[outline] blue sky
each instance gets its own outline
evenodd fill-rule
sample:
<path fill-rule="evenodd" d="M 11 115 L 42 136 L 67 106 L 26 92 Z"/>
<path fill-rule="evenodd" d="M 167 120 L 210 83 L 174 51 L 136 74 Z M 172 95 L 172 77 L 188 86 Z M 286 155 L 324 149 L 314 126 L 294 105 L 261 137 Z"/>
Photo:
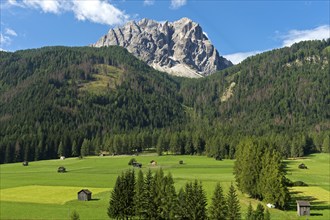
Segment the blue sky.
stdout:
<path fill-rule="evenodd" d="M 56 45 L 75 46 L 84 46 L 95 42 L 111 28 L 122 24 L 130 20 L 139 20 L 143 18 L 153 19 L 159 21 L 174 21 L 186 16 L 200 24 L 204 31 L 220 53 L 234 62 L 237 63 L 249 55 L 289 45 L 302 40 L 330 38 L 329 17 L 329 0 L 325 1 L 233 1 L 211 0 L 87 0 L 1 0 L 1 49 L 10 51 Z"/>

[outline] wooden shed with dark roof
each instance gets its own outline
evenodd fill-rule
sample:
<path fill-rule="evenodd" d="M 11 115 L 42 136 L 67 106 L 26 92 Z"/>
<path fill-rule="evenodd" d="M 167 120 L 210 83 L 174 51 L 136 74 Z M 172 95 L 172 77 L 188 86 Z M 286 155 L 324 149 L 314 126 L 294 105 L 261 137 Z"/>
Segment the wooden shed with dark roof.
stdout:
<path fill-rule="evenodd" d="M 298 200 L 296 201 L 297 205 L 297 212 L 298 216 L 309 216 L 310 214 L 310 203 L 307 201 L 300 200 L 298 201 Z"/>
<path fill-rule="evenodd" d="M 83 189 L 79 191 L 78 194 L 78 200 L 84 201 L 88 201 L 92 199 L 92 192 L 87 189 Z"/>

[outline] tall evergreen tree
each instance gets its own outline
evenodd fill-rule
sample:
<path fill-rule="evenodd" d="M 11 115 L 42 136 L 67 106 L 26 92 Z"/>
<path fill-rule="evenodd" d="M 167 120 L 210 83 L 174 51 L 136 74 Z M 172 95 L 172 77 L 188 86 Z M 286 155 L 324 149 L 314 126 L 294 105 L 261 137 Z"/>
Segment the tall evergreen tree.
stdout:
<path fill-rule="evenodd" d="M 177 215 L 182 219 L 190 219 L 194 220 L 203 219 L 207 219 L 207 211 L 206 207 L 207 205 L 207 201 L 205 193 L 202 187 L 202 183 L 195 180 L 194 182 L 190 182 L 186 184 L 184 190 L 180 190 L 178 197 L 178 204 Z"/>
<path fill-rule="evenodd" d="M 144 219 L 152 219 L 152 213 L 154 212 L 154 208 L 153 191 L 153 177 L 150 168 L 146 174 L 144 182 L 144 198 L 146 198 L 146 200 L 143 204 L 143 208 L 144 212 L 143 213 Z"/>
<path fill-rule="evenodd" d="M 249 202 L 249 205 L 247 211 L 246 218 L 244 219 L 249 220 L 254 220 L 254 213 L 253 208 L 251 202 Z"/>
<path fill-rule="evenodd" d="M 257 206 L 256 210 L 254 212 L 254 219 L 257 220 L 264 220 L 264 209 L 263 205 L 259 203 Z"/>
<path fill-rule="evenodd" d="M 212 199 L 212 201 L 211 205 L 209 209 L 210 215 L 209 215 L 211 219 L 217 220 L 221 220 L 226 219 L 227 213 L 227 208 L 226 201 L 224 197 L 222 188 L 219 182 L 218 184 L 217 182 Z"/>
<path fill-rule="evenodd" d="M 231 185 L 228 192 L 227 197 L 227 206 L 228 210 L 227 219 L 232 220 L 234 220 L 241 219 L 240 208 L 239 200 L 238 200 L 237 196 L 236 191 L 233 184 L 231 184 Z"/>
<path fill-rule="evenodd" d="M 122 173 L 122 175 L 117 177 L 116 185 L 115 186 L 111 194 L 108 211 L 108 214 L 110 218 L 121 219 L 126 219 L 130 218 L 135 215 L 135 205 L 134 201 L 135 195 L 135 177 L 134 170 L 126 170 L 128 171 Z"/>
<path fill-rule="evenodd" d="M 271 219 L 269 210 L 267 208 L 266 211 L 264 215 L 264 220 L 270 220 Z"/>
<path fill-rule="evenodd" d="M 144 204 L 148 198 L 145 197 L 145 194 L 144 189 L 145 189 L 143 172 L 140 170 L 139 170 L 136 184 L 135 191 L 135 200 L 134 198 L 135 206 L 135 212 L 137 216 L 141 219 L 143 218 L 144 210 L 145 205 Z"/>
<path fill-rule="evenodd" d="M 72 151 L 71 149 L 72 153 L 72 156 L 75 157 L 79 155 L 78 151 L 78 147 L 76 141 L 74 140 L 72 144 Z"/>
<path fill-rule="evenodd" d="M 61 141 L 58 147 L 58 153 L 57 151 L 58 156 L 65 156 L 65 151 L 64 146 L 62 142 L 63 141 Z"/>
<path fill-rule="evenodd" d="M 166 175 L 163 181 L 165 186 L 164 187 L 164 196 L 162 199 L 162 207 L 161 218 L 164 219 L 174 219 L 175 217 L 175 209 L 177 205 L 177 197 L 174 185 L 173 177 L 172 177 L 171 173 L 168 173 L 167 177 Z"/>

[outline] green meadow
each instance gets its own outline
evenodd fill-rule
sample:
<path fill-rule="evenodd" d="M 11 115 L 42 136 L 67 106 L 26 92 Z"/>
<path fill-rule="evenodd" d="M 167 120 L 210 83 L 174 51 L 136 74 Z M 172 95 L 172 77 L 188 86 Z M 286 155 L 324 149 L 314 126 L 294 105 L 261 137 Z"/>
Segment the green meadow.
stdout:
<path fill-rule="evenodd" d="M 79 214 L 81 219 L 108 219 L 107 210 L 111 188 L 114 186 L 117 176 L 123 171 L 130 168 L 128 162 L 132 156 L 105 156 L 103 157 L 87 157 L 83 159 L 71 158 L 63 160 L 54 160 L 31 162 L 25 168 L 21 163 L 0 165 L 0 219 L 69 219 L 72 211 L 76 210 Z M 306 217 L 300 217 L 296 216 L 295 199 L 306 199 L 311 201 L 311 216 L 307 219 L 330 219 L 330 154 L 314 154 L 305 158 L 293 160 L 287 160 L 287 177 L 293 181 L 302 180 L 310 186 L 304 187 L 294 187 L 290 188 L 292 198 L 291 209 L 286 211 L 282 211 L 275 209 L 270 209 L 271 219 L 306 219 Z M 234 160 L 219 161 L 203 156 L 167 156 L 143 155 L 134 157 L 143 164 L 142 171 L 155 170 L 162 167 L 166 173 L 172 172 L 177 190 L 187 182 L 197 179 L 201 181 L 210 203 L 215 184 L 219 181 L 227 194 L 229 186 L 234 180 L 233 172 Z M 238 192 L 241 204 L 241 210 L 243 218 L 250 201 L 255 208 L 259 202 L 250 198 Z M 85 187 L 93 193 L 91 202 L 77 201 L 77 192 Z M 57 167 L 64 166 L 68 172 L 64 173 L 57 173 Z M 298 165 L 303 162 L 309 168 L 304 170 L 298 169 Z M 151 160 L 157 160 L 157 166 L 148 165 Z M 178 164 L 180 160 L 184 161 L 183 165 Z"/>

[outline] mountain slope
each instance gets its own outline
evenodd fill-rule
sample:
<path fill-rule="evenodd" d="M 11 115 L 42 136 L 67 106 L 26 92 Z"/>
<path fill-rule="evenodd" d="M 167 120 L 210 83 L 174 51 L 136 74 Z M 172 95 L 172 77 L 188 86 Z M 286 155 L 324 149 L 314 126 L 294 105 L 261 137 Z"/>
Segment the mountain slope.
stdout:
<path fill-rule="evenodd" d="M 302 42 L 291 47 L 271 51 L 249 58 L 240 64 L 200 79 L 177 78 L 154 70 L 121 47 L 115 46 L 100 48 L 85 47 L 81 48 L 51 47 L 32 50 L 18 51 L 14 53 L 0 52 L 0 163 L 17 161 L 56 158 L 60 155 L 71 156 L 97 154 L 101 151 L 108 151 L 115 154 L 139 152 L 144 149 L 157 148 L 158 152 L 169 151 L 179 154 L 204 154 L 226 158 L 234 158 L 236 145 L 242 138 L 252 136 L 263 138 L 285 157 L 295 157 L 317 151 L 329 152 L 328 139 L 330 127 L 330 84 L 329 63 L 330 41 L 319 41 Z"/>
<path fill-rule="evenodd" d="M 167 21 L 162 23 L 157 22 L 152 20 L 144 19 L 138 22 L 133 21 L 129 22 L 123 26 L 112 29 L 104 36 L 91 46 L 98 47 L 113 45 L 121 46 L 125 48 L 134 55 L 156 69 L 175 75 L 190 77 L 194 78 L 211 74 L 218 70 L 220 70 L 232 65 L 232 63 L 224 58 L 219 56 L 218 52 L 207 38 L 198 24 L 187 18 L 183 18 L 172 23 Z"/>
<path fill-rule="evenodd" d="M 171 78 L 152 69 L 120 47 L 113 47 L 97 49 L 93 48 L 76 48 L 50 47 L 41 49 L 21 51 L 13 53 L 1 52 L 0 90 L 0 151 L 7 151 L 1 145 L 14 150 L 14 144 L 18 149 L 20 158 L 29 153 L 22 150 L 29 146 L 31 151 L 41 151 L 43 155 L 35 155 L 28 160 L 39 159 L 44 159 L 57 157 L 59 142 L 69 142 L 62 145 L 71 145 L 74 139 L 80 147 L 84 138 L 90 139 L 98 135 L 100 136 L 106 133 L 119 133 L 132 130 L 163 128 L 175 124 L 180 124 L 185 121 L 184 110 L 180 103 L 180 98 L 177 94 L 177 84 Z M 94 88 L 93 83 L 104 85 L 104 92 Z M 5 159 L 9 162 L 15 160 L 13 157 Z M 66 150 L 70 152 L 66 156 L 71 155 L 71 148 Z M 40 145 L 40 149 L 34 147 Z"/>
<path fill-rule="evenodd" d="M 227 123 L 244 133 L 260 135 L 274 131 L 279 132 L 310 130 L 319 131 L 330 129 L 330 104 L 329 40 L 325 41 L 314 41 L 302 42 L 293 46 L 275 50 L 251 57 L 240 64 L 201 80 L 185 80 L 181 87 L 181 93 L 185 100 L 185 105 L 195 106 L 196 111 L 210 120 L 217 118 L 223 123 Z"/>

